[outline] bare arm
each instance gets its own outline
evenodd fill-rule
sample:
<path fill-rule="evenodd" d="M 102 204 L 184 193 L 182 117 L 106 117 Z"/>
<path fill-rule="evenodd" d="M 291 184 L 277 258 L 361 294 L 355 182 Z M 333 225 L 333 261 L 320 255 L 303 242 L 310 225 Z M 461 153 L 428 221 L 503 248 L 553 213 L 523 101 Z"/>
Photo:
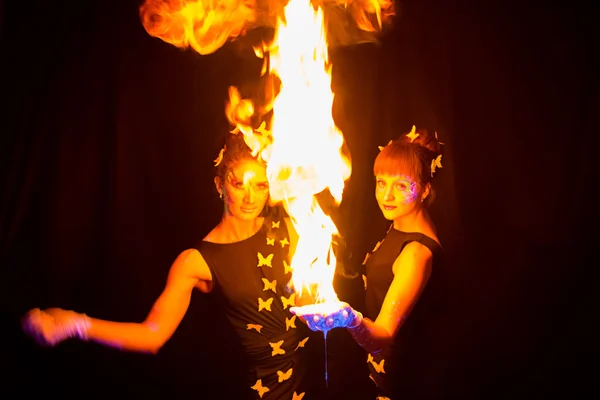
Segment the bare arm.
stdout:
<path fill-rule="evenodd" d="M 417 242 L 408 243 L 395 261 L 393 266 L 394 278 L 389 288 L 378 316 L 375 321 L 364 318 L 359 326 L 348 330 L 358 344 L 372 354 L 382 350 L 391 343 L 407 317 L 416 303 L 430 277 L 432 264 L 432 253 L 428 248 Z"/>
<path fill-rule="evenodd" d="M 85 317 L 74 312 L 60 309 L 33 310 L 29 314 L 28 320 L 30 329 L 35 335 L 43 337 L 45 343 L 53 345 L 69 337 L 77 336 L 86 338 L 104 345 L 130 351 L 156 353 L 173 334 L 179 325 L 188 308 L 193 288 L 197 287 L 206 292 L 212 289 L 212 276 L 205 261 L 197 250 L 190 249 L 181 253 L 171 266 L 165 288 L 154 304 L 145 321 L 138 323 L 129 323 L 115 322 Z M 85 324 L 84 334 L 81 333 L 81 324 Z M 77 335 L 72 334 L 74 329 L 80 329 Z"/>
<path fill-rule="evenodd" d="M 193 289 L 200 281 L 209 282 L 213 280 L 205 261 L 197 250 L 189 249 L 180 254 L 171 267 L 165 288 L 154 304 L 145 321 L 141 323 L 120 323 L 96 319 L 92 319 L 88 334 L 89 339 L 113 347 L 129 350 L 156 353 L 174 333 L 187 311 Z"/>

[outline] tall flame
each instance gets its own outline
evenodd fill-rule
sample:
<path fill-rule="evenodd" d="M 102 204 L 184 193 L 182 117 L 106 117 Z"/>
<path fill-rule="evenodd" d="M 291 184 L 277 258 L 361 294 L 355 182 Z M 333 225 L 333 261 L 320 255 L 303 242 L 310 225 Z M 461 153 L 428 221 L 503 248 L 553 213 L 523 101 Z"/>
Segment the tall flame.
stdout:
<path fill-rule="evenodd" d="M 202 55 L 212 53 L 225 44 L 227 40 L 241 36 L 249 29 L 259 26 L 273 26 L 275 30 L 274 40 L 255 48 L 256 55 L 265 61 L 263 71 L 268 93 L 261 106 L 255 100 L 244 99 L 235 87 L 230 88 L 230 100 L 226 108 L 227 118 L 234 127 L 233 133 L 242 134 L 254 155 L 261 156 L 267 163 L 271 202 L 282 202 L 298 234 L 298 241 L 292 261 L 292 283 L 299 298 L 308 293 L 308 302 L 330 304 L 337 303 L 337 296 L 333 288 L 333 282 L 336 260 L 331 241 L 338 232 L 334 223 L 320 206 L 316 196 L 327 190 L 338 205 L 342 199 L 344 184 L 351 174 L 351 162 L 343 152 L 344 138 L 331 116 L 334 97 L 331 88 L 331 67 L 328 56 L 327 31 L 333 31 L 332 25 L 346 26 L 337 22 L 335 15 L 345 14 L 345 21 L 351 20 L 361 31 L 378 33 L 394 14 L 394 0 L 147 0 L 140 8 L 141 21 L 148 33 L 178 47 L 191 47 Z M 337 41 L 350 44 L 353 40 L 339 39 L 347 33 L 335 26 Z M 254 125 L 257 120 L 262 121 L 259 127 Z"/>
<path fill-rule="evenodd" d="M 315 195 L 328 188 L 336 201 L 341 202 L 345 180 L 350 177 L 351 169 L 350 161 L 342 154 L 343 137 L 333 121 L 332 110 L 334 96 L 331 90 L 331 66 L 329 62 L 322 9 L 315 9 L 307 0 L 291 0 L 285 8 L 285 21 L 280 20 L 270 55 L 272 73 L 277 75 L 281 82 L 280 92 L 274 100 L 271 130 L 273 142 L 269 149 L 267 170 L 271 186 L 271 196 L 274 201 L 283 201 L 298 233 L 299 239 L 291 266 L 293 270 L 292 281 L 300 295 L 306 289 L 317 301 L 332 302 L 338 300 L 332 285 L 336 259 L 332 249 L 331 240 L 337 230 L 332 220 L 321 209 Z M 311 291 L 316 285 L 317 293 Z"/>

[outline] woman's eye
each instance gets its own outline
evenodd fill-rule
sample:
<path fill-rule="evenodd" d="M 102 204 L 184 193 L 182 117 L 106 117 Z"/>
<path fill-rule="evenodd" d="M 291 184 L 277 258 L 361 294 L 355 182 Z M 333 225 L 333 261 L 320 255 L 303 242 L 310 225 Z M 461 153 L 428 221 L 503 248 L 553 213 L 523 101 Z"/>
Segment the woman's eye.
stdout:
<path fill-rule="evenodd" d="M 261 190 L 268 190 L 269 188 L 268 184 L 264 183 L 261 183 L 257 185 L 258 189 Z"/>

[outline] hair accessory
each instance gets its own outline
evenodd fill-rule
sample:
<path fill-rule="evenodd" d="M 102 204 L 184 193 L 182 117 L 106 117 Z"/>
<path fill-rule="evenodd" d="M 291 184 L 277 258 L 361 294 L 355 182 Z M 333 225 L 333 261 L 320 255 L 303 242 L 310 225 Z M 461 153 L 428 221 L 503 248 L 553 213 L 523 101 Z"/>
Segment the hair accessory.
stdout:
<path fill-rule="evenodd" d="M 390 140 L 386 146 L 378 146 L 379 151 L 382 151 L 384 147 L 388 146 L 389 145 L 394 141 L 392 140 Z"/>
<path fill-rule="evenodd" d="M 215 167 L 220 165 L 221 161 L 222 163 L 224 153 L 226 150 L 226 145 L 224 145 L 224 146 L 220 151 L 218 157 L 214 160 L 215 164 Z"/>
<path fill-rule="evenodd" d="M 436 157 L 436 158 L 432 160 L 431 165 L 431 176 L 432 178 L 434 173 L 436 169 L 437 168 L 442 168 L 441 160 L 442 156 L 441 154 Z"/>
<path fill-rule="evenodd" d="M 411 143 L 421 134 L 417 133 L 416 132 L 416 127 L 417 126 L 413 125 L 411 130 L 410 133 L 406 134 L 407 137 L 412 141 L 410 141 Z"/>

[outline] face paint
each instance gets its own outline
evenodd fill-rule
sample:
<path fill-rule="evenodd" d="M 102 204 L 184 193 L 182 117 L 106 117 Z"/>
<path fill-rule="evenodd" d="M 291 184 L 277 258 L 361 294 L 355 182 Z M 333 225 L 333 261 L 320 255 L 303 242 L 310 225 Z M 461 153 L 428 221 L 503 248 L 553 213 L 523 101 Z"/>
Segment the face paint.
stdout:
<path fill-rule="evenodd" d="M 409 213 L 416 209 L 418 203 L 419 193 L 417 182 L 408 176 L 400 175 L 387 175 L 383 174 L 376 176 L 376 199 L 385 218 L 389 220 L 393 220 Z"/>
<path fill-rule="evenodd" d="M 416 182 L 409 180 L 411 179 L 408 179 L 397 182 L 396 185 L 400 192 L 401 200 L 402 204 L 409 204 L 413 202 L 417 199 L 418 195 L 417 186 Z"/>

